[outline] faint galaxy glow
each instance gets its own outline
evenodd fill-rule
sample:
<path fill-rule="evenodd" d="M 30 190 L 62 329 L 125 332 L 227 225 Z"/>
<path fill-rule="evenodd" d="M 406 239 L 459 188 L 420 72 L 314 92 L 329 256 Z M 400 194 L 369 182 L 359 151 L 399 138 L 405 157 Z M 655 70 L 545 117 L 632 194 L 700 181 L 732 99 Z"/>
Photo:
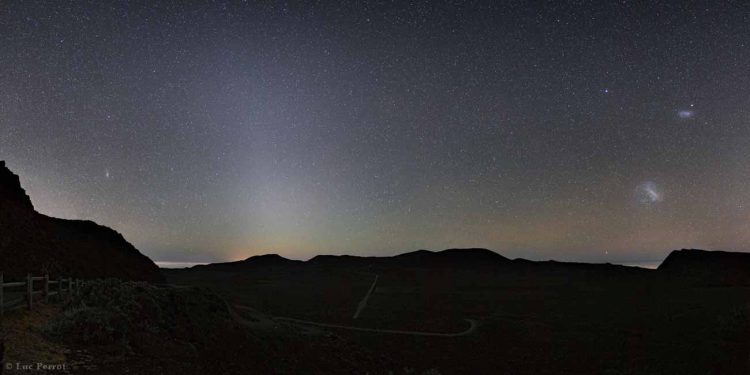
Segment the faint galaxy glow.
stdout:
<path fill-rule="evenodd" d="M 679 118 L 684 119 L 689 119 L 693 117 L 694 115 L 694 111 L 692 110 L 679 110 L 678 113 Z"/>
<path fill-rule="evenodd" d="M 657 203 L 663 200 L 663 194 L 653 181 L 647 181 L 637 186 L 637 193 L 638 201 L 643 204 L 648 204 L 646 205 Z"/>
<path fill-rule="evenodd" d="M 424 248 L 488 247 L 511 257 L 593 261 L 662 259 L 670 249 L 690 247 L 750 251 L 750 205 L 750 155 L 749 2 L 551 2 L 542 7 L 533 2 L 297 2 L 45 2 L 8 0 L 0 8 L 0 157 L 17 173 L 39 211 L 58 217 L 90 219 L 116 229 L 147 255 L 158 261 L 205 262 L 272 252 L 303 259 L 320 253 L 383 255 Z"/>

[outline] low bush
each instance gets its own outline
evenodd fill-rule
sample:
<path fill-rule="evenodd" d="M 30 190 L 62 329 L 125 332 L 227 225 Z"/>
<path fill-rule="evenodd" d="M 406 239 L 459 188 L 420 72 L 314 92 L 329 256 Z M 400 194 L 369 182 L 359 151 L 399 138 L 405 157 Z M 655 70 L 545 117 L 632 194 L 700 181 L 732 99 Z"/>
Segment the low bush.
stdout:
<path fill-rule="evenodd" d="M 133 339 L 154 336 L 192 342 L 200 340 L 206 332 L 229 319 L 229 314 L 223 301 L 217 296 L 203 289 L 191 288 L 182 289 L 158 287 L 149 283 L 124 281 L 113 279 L 89 281 L 65 308 L 63 313 L 51 321 L 46 328 L 47 334 L 67 341 L 89 345 L 118 345 L 123 349 L 129 349 Z"/>

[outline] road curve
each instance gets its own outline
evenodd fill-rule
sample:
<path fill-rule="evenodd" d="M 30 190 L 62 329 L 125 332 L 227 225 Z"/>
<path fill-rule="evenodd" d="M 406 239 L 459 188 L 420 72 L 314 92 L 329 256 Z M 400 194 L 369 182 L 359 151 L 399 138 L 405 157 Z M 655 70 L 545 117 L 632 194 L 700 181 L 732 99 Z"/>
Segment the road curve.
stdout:
<path fill-rule="evenodd" d="M 348 330 L 369 332 L 391 334 L 397 334 L 417 336 L 448 337 L 456 337 L 468 335 L 474 332 L 479 325 L 477 321 L 472 319 L 464 319 L 471 325 L 465 330 L 460 332 L 452 333 L 429 332 L 415 331 L 399 330 L 381 329 L 358 327 L 324 323 L 316 322 L 284 317 L 274 317 L 273 320 L 280 321 L 284 321 L 321 327 L 344 329 Z"/>

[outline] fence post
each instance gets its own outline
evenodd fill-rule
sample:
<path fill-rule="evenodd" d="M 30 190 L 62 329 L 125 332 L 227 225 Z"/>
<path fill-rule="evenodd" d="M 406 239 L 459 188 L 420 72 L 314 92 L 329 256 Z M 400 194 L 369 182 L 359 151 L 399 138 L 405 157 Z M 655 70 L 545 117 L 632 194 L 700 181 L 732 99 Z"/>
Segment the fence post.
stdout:
<path fill-rule="evenodd" d="M 3 274 L 4 273 L 0 272 L 0 316 L 4 316 L 4 285 Z"/>
<path fill-rule="evenodd" d="M 33 299 L 33 293 L 32 295 L 33 289 L 33 281 L 30 272 L 27 276 L 26 285 L 27 283 L 27 293 L 28 309 L 31 310 L 32 308 L 33 302 L 32 297 Z"/>
<path fill-rule="evenodd" d="M 62 277 L 60 276 L 58 276 L 58 281 L 57 286 L 58 290 L 57 299 L 58 302 L 62 301 Z"/>
<path fill-rule="evenodd" d="M 49 274 L 45 274 L 44 283 L 44 299 L 45 303 L 48 303 L 49 301 Z"/>
<path fill-rule="evenodd" d="M 73 289 L 72 288 L 73 282 L 72 284 L 72 279 L 70 276 L 68 279 L 68 298 L 70 299 L 72 296 Z"/>

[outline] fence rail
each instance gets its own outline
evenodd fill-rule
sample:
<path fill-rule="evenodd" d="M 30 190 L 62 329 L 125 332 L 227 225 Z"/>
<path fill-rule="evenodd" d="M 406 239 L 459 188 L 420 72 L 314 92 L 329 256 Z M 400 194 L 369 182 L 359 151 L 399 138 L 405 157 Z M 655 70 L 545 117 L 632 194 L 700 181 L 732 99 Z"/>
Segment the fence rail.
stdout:
<path fill-rule="evenodd" d="M 49 275 L 37 276 L 27 275 L 24 281 L 4 282 L 3 273 L 0 272 L 0 315 L 4 315 L 5 311 L 14 310 L 25 306 L 29 309 L 32 309 L 35 303 L 34 299 L 40 295 L 44 302 L 48 302 L 50 296 L 57 296 L 61 298 L 65 295 L 68 297 L 78 293 L 83 285 L 84 281 L 80 279 L 66 278 L 59 278 L 56 280 L 50 280 Z M 51 285 L 56 286 L 56 291 L 49 290 Z M 6 289 L 11 290 L 6 293 Z M 5 300 L 10 298 L 10 302 Z"/>

